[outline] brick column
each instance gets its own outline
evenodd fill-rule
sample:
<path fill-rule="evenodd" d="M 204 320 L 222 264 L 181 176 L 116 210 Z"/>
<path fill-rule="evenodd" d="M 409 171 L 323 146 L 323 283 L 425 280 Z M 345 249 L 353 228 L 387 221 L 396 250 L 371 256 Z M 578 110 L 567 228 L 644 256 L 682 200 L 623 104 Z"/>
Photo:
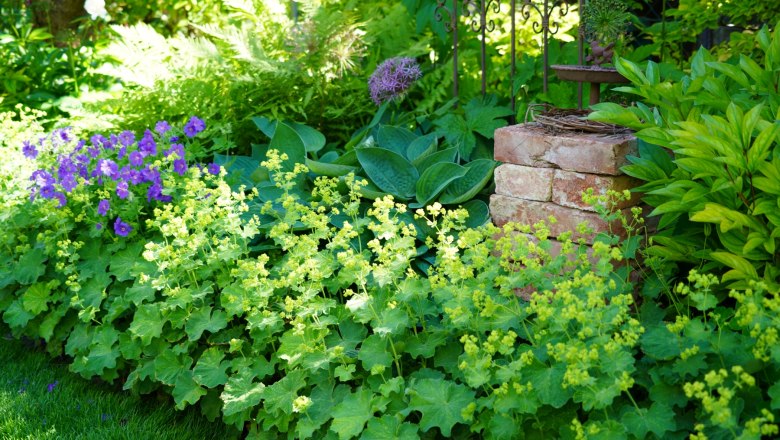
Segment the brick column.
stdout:
<path fill-rule="evenodd" d="M 554 134 L 547 133 L 534 124 L 530 123 L 501 128 L 495 131 L 495 159 L 504 163 L 495 170 L 496 193 L 490 198 L 490 211 L 494 223 L 500 226 L 511 221 L 532 224 L 554 215 L 558 222 L 550 226 L 551 235 L 556 237 L 565 231 L 573 231 L 578 223 L 585 221 L 596 231 L 606 231 L 610 226 L 595 213 L 592 207 L 584 204 L 581 199 L 581 192 L 588 188 L 593 188 L 597 194 L 605 194 L 609 188 L 619 191 L 637 186 L 637 181 L 623 174 L 618 170 L 627 163 L 626 155 L 637 155 L 636 138 L 631 134 L 604 135 L 570 132 Z M 618 207 L 627 210 L 638 204 L 639 198 L 635 196 Z M 620 228 L 612 224 L 612 230 L 620 234 Z M 593 237 L 586 237 L 589 244 Z"/>

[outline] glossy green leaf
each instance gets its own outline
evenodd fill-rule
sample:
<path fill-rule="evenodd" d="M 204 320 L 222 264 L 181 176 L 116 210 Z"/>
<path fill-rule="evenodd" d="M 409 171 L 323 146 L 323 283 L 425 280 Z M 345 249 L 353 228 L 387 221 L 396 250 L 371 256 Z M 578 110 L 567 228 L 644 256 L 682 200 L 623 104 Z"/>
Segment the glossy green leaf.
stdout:
<path fill-rule="evenodd" d="M 413 162 L 416 160 L 426 157 L 436 152 L 437 146 L 438 144 L 436 135 L 432 133 L 417 138 L 409 144 L 406 153 L 406 157 Z"/>
<path fill-rule="evenodd" d="M 315 129 L 306 125 L 294 122 L 289 122 L 286 124 L 297 133 L 303 143 L 306 152 L 318 152 L 326 145 L 326 138 L 322 133 Z"/>
<path fill-rule="evenodd" d="M 451 183 L 445 190 L 440 199 L 441 204 L 457 204 L 465 202 L 474 198 L 488 183 L 492 178 L 496 162 L 489 159 L 478 159 L 465 165 L 466 173 Z"/>
<path fill-rule="evenodd" d="M 407 150 L 409 146 L 418 136 L 417 136 L 406 128 L 385 125 L 381 125 L 377 132 L 377 147 L 392 151 L 404 157 L 407 157 Z"/>
<path fill-rule="evenodd" d="M 457 156 L 457 148 L 450 148 L 439 151 L 428 156 L 418 158 L 412 162 L 419 173 L 423 173 L 429 167 L 437 163 L 453 163 Z"/>
<path fill-rule="evenodd" d="M 424 171 L 417 182 L 416 189 L 416 198 L 418 203 L 410 206 L 414 208 L 424 206 L 433 201 L 451 182 L 467 174 L 468 169 L 454 163 L 443 162 L 432 165 Z"/>
<path fill-rule="evenodd" d="M 367 175 L 379 189 L 401 199 L 407 199 L 415 196 L 415 188 L 419 175 L 416 169 L 402 156 L 389 150 L 371 147 L 357 149 L 356 153 L 359 161 Z"/>
<path fill-rule="evenodd" d="M 329 163 L 311 160 L 307 158 L 305 162 L 310 171 L 317 175 L 333 177 L 339 177 L 347 175 L 347 174 L 356 172 L 359 168 L 353 166 L 336 164 L 337 163 Z"/>
<path fill-rule="evenodd" d="M 280 122 L 277 125 L 276 129 L 269 145 L 269 149 L 274 149 L 288 156 L 287 160 L 283 161 L 283 169 L 291 171 L 296 163 L 304 164 L 306 157 L 306 149 L 303 141 L 296 131 L 288 125 Z"/>

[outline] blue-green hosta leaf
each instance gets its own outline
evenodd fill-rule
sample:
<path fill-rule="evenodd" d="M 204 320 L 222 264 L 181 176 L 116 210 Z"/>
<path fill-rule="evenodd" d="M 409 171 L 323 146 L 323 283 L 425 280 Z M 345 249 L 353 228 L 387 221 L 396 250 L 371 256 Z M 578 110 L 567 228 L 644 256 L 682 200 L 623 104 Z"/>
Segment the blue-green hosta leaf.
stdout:
<path fill-rule="evenodd" d="M 287 125 L 295 131 L 303 142 L 306 152 L 318 152 L 326 145 L 326 138 L 322 133 L 315 129 L 306 125 L 294 122 L 286 122 Z"/>
<path fill-rule="evenodd" d="M 418 430 L 417 426 L 407 422 L 402 423 L 393 415 L 386 414 L 380 418 L 372 418 L 369 420 L 365 430 L 360 438 L 362 440 L 372 440 L 401 439 L 410 440 L 419 439 Z"/>
<path fill-rule="evenodd" d="M 190 315 L 186 322 L 185 329 L 190 341 L 194 341 L 200 338 L 204 331 L 208 331 L 211 333 L 215 333 L 227 326 L 227 316 L 225 312 L 219 309 L 212 312 L 212 306 L 197 307 Z"/>
<path fill-rule="evenodd" d="M 338 434 L 340 440 L 344 440 L 349 439 L 358 435 L 362 432 L 366 423 L 373 416 L 372 403 L 372 395 L 371 391 L 360 387 L 357 391 L 346 396 L 333 410 L 333 419 L 330 429 Z"/>
<path fill-rule="evenodd" d="M 277 124 L 276 129 L 269 145 L 269 149 L 274 149 L 288 156 L 287 160 L 283 161 L 283 169 L 288 171 L 293 169 L 296 163 L 304 164 L 306 157 L 306 149 L 303 141 L 296 131 L 288 125 L 281 122 Z"/>
<path fill-rule="evenodd" d="M 193 371 L 187 370 L 180 373 L 176 380 L 172 393 L 177 409 L 182 410 L 188 405 L 193 405 L 198 402 L 199 399 L 207 393 L 205 389 L 196 383 L 193 378 Z"/>
<path fill-rule="evenodd" d="M 269 138 L 272 138 L 274 135 L 278 121 L 276 120 L 272 120 L 268 118 L 260 116 L 256 116 L 251 118 L 254 124 L 260 129 L 263 134 Z"/>
<path fill-rule="evenodd" d="M 468 228 L 476 228 L 487 223 L 490 214 L 488 205 L 481 200 L 475 199 L 467 202 L 462 205 L 462 208 L 467 210 L 469 214 L 468 218 L 465 223 Z"/>
<path fill-rule="evenodd" d="M 393 126 L 381 125 L 378 130 L 377 135 L 377 143 L 378 147 L 392 151 L 404 157 L 407 157 L 407 150 L 409 146 L 417 137 L 417 136 L 406 128 Z"/>
<path fill-rule="evenodd" d="M 474 401 L 474 392 L 465 386 L 442 379 L 423 379 L 416 381 L 410 388 L 411 395 L 409 410 L 418 411 L 422 414 L 420 425 L 424 433 L 437 426 L 445 437 L 449 437 L 453 426 L 458 423 L 466 423 L 461 414 L 470 403 Z"/>
<path fill-rule="evenodd" d="M 453 147 L 443 150 L 437 152 L 427 156 L 419 157 L 412 162 L 419 173 L 423 173 L 431 166 L 438 163 L 453 163 L 457 157 L 458 149 Z"/>
<path fill-rule="evenodd" d="M 229 367 L 229 362 L 223 360 L 225 355 L 221 349 L 217 347 L 211 347 L 202 353 L 194 369 L 194 380 L 199 383 L 209 388 L 214 388 L 227 382 L 228 378 L 226 372 Z"/>
<path fill-rule="evenodd" d="M 455 180 L 446 188 L 439 201 L 443 204 L 456 204 L 463 203 L 474 198 L 485 186 L 491 180 L 496 163 L 495 161 L 488 159 L 477 159 L 465 165 L 466 173 L 461 177 Z"/>
<path fill-rule="evenodd" d="M 386 149 L 370 147 L 357 149 L 356 153 L 361 165 L 369 178 L 379 189 L 401 199 L 407 199 L 414 196 L 416 183 L 419 177 L 417 170 L 403 156 Z"/>
<path fill-rule="evenodd" d="M 465 176 L 468 170 L 460 165 L 450 162 L 441 162 L 433 165 L 424 171 L 417 182 L 416 189 L 416 198 L 418 203 L 409 206 L 415 208 L 424 206 L 431 202 L 455 180 Z"/>
<path fill-rule="evenodd" d="M 419 137 L 410 143 L 406 152 L 406 157 L 413 162 L 416 160 L 426 157 L 436 152 L 438 141 L 437 143 L 438 138 L 435 132 L 427 135 Z"/>
<path fill-rule="evenodd" d="M 262 400 L 265 388 L 264 383 L 256 383 L 253 381 L 255 377 L 251 371 L 244 370 L 229 378 L 220 397 L 224 403 L 223 412 L 223 416 L 229 416 L 257 406 Z"/>
<path fill-rule="evenodd" d="M 329 163 L 311 160 L 307 158 L 305 163 L 311 172 L 317 175 L 333 177 L 340 177 L 356 171 L 360 168 L 348 165 L 342 165 L 334 163 Z"/>
<path fill-rule="evenodd" d="M 129 328 L 130 333 L 135 337 L 139 338 L 144 345 L 149 345 L 153 339 L 160 336 L 165 322 L 160 312 L 160 306 L 156 304 L 141 304 L 136 311 L 132 322 Z"/>

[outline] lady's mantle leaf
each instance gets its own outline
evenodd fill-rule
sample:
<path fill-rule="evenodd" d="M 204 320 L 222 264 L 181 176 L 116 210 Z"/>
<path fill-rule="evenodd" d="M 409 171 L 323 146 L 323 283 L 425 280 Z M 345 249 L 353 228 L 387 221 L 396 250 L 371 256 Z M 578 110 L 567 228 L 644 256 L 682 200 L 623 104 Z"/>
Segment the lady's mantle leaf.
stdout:
<path fill-rule="evenodd" d="M 219 310 L 212 312 L 212 307 L 201 307 L 195 309 L 187 320 L 185 327 L 186 332 L 190 340 L 194 341 L 200 338 L 203 332 L 207 330 L 211 333 L 215 333 L 227 326 L 227 314 L 223 311 Z"/>
<path fill-rule="evenodd" d="M 264 383 L 253 383 L 254 376 L 251 371 L 245 370 L 232 377 L 228 380 L 220 399 L 224 402 L 223 413 L 224 416 L 229 416 L 253 407 L 259 404 L 262 399 L 265 387 Z"/>
<path fill-rule="evenodd" d="M 622 418 L 622 423 L 628 430 L 632 434 L 640 438 L 645 438 L 649 431 L 659 438 L 663 438 L 665 432 L 677 430 L 675 415 L 671 408 L 665 404 L 654 403 L 649 409 L 643 408 L 638 411 L 632 407 Z"/>
<path fill-rule="evenodd" d="M 179 374 L 176 380 L 175 386 L 173 389 L 172 394 L 176 403 L 176 408 L 183 411 L 187 404 L 194 405 L 200 398 L 200 397 L 206 394 L 206 390 L 197 384 L 194 380 L 192 371 L 187 370 Z"/>
<path fill-rule="evenodd" d="M 412 387 L 412 393 L 409 409 L 423 413 L 419 424 L 423 431 L 427 431 L 434 427 L 438 427 L 444 436 L 449 437 L 453 426 L 457 423 L 463 423 L 462 412 L 474 399 L 474 392 L 465 386 L 441 379 L 423 379 L 416 382 Z"/>
<path fill-rule="evenodd" d="M 226 372 L 230 364 L 225 361 L 223 363 L 224 354 L 218 347 L 211 347 L 203 352 L 194 369 L 194 380 L 199 383 L 209 388 L 212 388 L 226 383 L 228 379 Z"/>
<path fill-rule="evenodd" d="M 343 401 L 334 407 L 333 416 L 334 419 L 331 425 L 331 429 L 338 434 L 340 439 L 342 440 L 351 438 L 361 433 L 365 424 L 373 415 L 371 404 L 372 393 L 368 390 L 361 388 L 356 392 L 346 396 Z"/>
<path fill-rule="evenodd" d="M 372 418 L 368 423 L 367 428 L 361 437 L 361 440 L 405 439 L 419 439 L 418 430 L 416 426 L 409 423 L 402 423 L 394 416 L 385 414 L 382 418 Z"/>
<path fill-rule="evenodd" d="M 134 336 L 140 338 L 144 345 L 149 345 L 152 339 L 161 335 L 163 326 L 166 322 L 162 317 L 159 309 L 160 305 L 144 304 L 139 306 L 134 316 L 132 324 L 130 325 L 129 330 Z"/>

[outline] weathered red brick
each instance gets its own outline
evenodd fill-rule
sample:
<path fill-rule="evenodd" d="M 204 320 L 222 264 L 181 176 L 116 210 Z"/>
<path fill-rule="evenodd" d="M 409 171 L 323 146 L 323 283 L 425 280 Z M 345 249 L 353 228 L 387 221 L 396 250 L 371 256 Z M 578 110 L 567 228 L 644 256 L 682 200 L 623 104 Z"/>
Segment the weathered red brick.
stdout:
<path fill-rule="evenodd" d="M 591 211 L 595 209 L 582 201 L 581 194 L 589 188 L 593 188 L 596 195 L 604 195 L 609 190 L 621 191 L 639 186 L 639 181 L 627 175 L 615 176 L 608 176 L 560 170 L 555 170 L 553 178 L 552 191 L 552 201 L 558 205 Z M 630 199 L 620 202 L 616 208 L 620 209 L 635 206 L 639 203 L 641 196 L 637 193 L 633 193 Z"/>
<path fill-rule="evenodd" d="M 550 168 L 539 168 L 523 166 L 511 164 L 502 164 L 496 168 L 494 174 L 496 186 L 495 192 L 498 194 L 530 200 L 545 201 L 551 201 L 553 176 L 554 170 Z"/>
<path fill-rule="evenodd" d="M 584 238 L 588 244 L 593 244 L 593 236 L 576 233 L 577 225 L 584 222 L 597 232 L 611 231 L 625 238 L 625 231 L 618 222 L 611 224 L 601 218 L 596 213 L 558 205 L 551 202 L 544 202 L 534 201 L 494 194 L 490 199 L 490 211 L 493 223 L 500 227 L 509 222 L 514 222 L 531 225 L 540 221 L 547 221 L 550 216 L 554 217 L 557 221 L 553 224 L 548 224 L 551 237 L 557 237 L 567 231 L 574 231 L 573 239 Z"/>
<path fill-rule="evenodd" d="M 534 123 L 504 127 L 496 130 L 494 140 L 495 149 L 494 154 L 495 159 L 502 162 L 520 165 L 551 168 L 559 168 L 570 171 L 600 174 L 615 175 L 621 174 L 619 168 L 627 163 L 626 154 L 637 154 L 636 138 L 629 134 L 606 135 L 570 132 L 551 134 L 545 132 Z"/>

